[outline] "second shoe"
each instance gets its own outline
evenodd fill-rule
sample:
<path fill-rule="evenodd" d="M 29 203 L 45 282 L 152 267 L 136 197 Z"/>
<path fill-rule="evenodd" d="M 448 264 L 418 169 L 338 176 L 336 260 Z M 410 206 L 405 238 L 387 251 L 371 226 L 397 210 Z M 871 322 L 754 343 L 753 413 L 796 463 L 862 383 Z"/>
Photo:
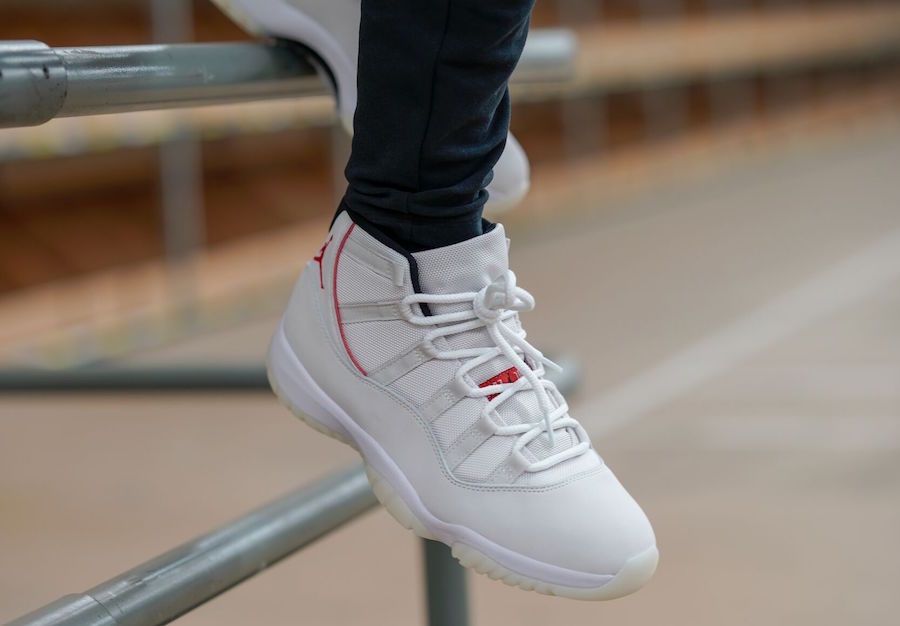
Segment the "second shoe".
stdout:
<path fill-rule="evenodd" d="M 343 125 L 351 133 L 353 128 L 353 118 L 357 103 L 357 62 L 359 43 L 360 9 L 361 0 L 213 0 L 224 11 L 251 33 L 282 38 L 299 42 L 307 46 L 323 60 L 336 84 L 338 108 Z M 530 168 L 528 158 L 519 142 L 510 133 L 504 151 L 494 168 L 494 176 L 488 187 L 489 197 L 487 209 L 496 213 L 511 208 L 524 198 L 530 188 Z"/>

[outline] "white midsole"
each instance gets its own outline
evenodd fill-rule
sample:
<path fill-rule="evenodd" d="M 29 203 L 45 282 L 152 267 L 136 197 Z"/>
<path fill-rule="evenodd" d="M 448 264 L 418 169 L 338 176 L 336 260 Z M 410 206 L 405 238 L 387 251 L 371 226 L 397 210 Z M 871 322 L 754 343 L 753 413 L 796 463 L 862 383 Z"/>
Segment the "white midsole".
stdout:
<path fill-rule="evenodd" d="M 375 439 L 361 427 L 314 382 L 292 349 L 280 324 L 271 343 L 268 359 L 269 375 L 287 403 L 294 409 L 305 413 L 329 429 L 345 435 L 354 442 L 365 460 L 392 488 L 432 536 L 449 545 L 463 543 L 486 555 L 510 570 L 540 581 L 573 588 L 596 589 L 610 582 L 615 575 L 603 575 L 576 571 L 542 562 L 500 546 L 467 527 L 443 522 L 430 513 L 405 475 Z"/>
<path fill-rule="evenodd" d="M 298 41 L 312 50 L 323 60 L 333 75 L 336 83 L 338 107 L 342 123 L 352 134 L 352 123 L 356 105 L 356 70 L 353 60 L 349 58 L 341 44 L 323 26 L 296 7 L 282 0 L 214 0 L 227 11 L 232 11 L 245 20 L 249 20 L 254 31 L 268 35 Z"/>

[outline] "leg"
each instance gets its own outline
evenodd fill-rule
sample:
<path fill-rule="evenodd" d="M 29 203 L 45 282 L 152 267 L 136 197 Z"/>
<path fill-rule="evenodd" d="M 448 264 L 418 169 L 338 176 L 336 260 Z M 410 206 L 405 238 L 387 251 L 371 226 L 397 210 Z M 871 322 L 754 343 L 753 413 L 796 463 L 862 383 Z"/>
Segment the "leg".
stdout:
<path fill-rule="evenodd" d="M 482 234 L 481 212 L 485 203 L 492 169 L 505 148 L 510 116 L 508 81 L 524 47 L 533 0 L 362 0 L 358 78 L 358 96 L 352 154 L 346 171 L 349 185 L 342 207 L 374 224 L 412 251 L 452 244 Z"/>

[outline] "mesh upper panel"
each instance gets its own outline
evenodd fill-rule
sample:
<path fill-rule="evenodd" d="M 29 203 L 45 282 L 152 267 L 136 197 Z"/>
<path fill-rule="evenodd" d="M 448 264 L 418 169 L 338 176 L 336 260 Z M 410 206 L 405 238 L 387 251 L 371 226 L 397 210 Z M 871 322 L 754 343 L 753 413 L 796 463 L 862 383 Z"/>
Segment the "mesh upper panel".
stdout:
<path fill-rule="evenodd" d="M 529 389 L 518 392 L 511 398 L 501 403 L 497 411 L 503 423 L 508 425 L 532 423 L 536 423 L 543 415 L 541 411 L 539 401 L 535 392 Z"/>
<path fill-rule="evenodd" d="M 564 451 L 574 445 L 578 442 L 575 433 L 568 429 L 558 429 L 554 431 L 554 442 L 551 447 L 549 438 L 544 432 L 525 447 L 539 459 Z"/>
<path fill-rule="evenodd" d="M 508 270 L 507 243 L 503 226 L 498 224 L 492 231 L 484 235 L 453 245 L 413 254 L 418 263 L 420 283 L 424 292 L 435 294 L 477 291 Z"/>
<path fill-rule="evenodd" d="M 453 293 L 477 291 L 507 269 L 506 238 L 501 226 L 486 235 L 454 246 L 414 254 L 418 259 L 421 285 L 426 293 Z M 400 320 L 378 320 L 343 324 L 343 331 L 352 352 L 363 368 L 372 373 L 418 345 L 431 328 L 415 326 Z M 383 302 L 399 300 L 409 293 L 410 286 L 398 287 L 389 279 L 347 253 L 340 257 L 338 280 L 338 300 L 343 305 Z M 435 359 L 425 362 L 393 382 L 391 386 L 415 403 L 424 404 L 452 379 L 461 362 Z M 459 479 L 478 482 L 485 480 L 508 458 L 518 436 L 492 436 L 456 467 L 454 473 Z M 464 398 L 432 421 L 431 428 L 442 450 L 446 450 L 480 418 L 486 399 Z M 543 417 L 536 393 L 527 389 L 500 404 L 495 417 L 500 424 L 538 424 Z M 549 485 L 596 466 L 600 463 L 596 453 L 590 452 L 538 473 L 526 473 L 516 479 L 515 484 L 531 486 Z M 539 460 L 564 450 L 578 442 L 572 431 L 555 431 L 555 445 L 551 448 L 545 434 L 528 444 L 524 455 Z M 456 349 L 493 346 L 493 342 L 484 328 L 443 338 L 447 349 Z M 513 365 L 502 355 L 470 371 L 469 375 L 476 385 L 496 376 Z M 468 309 L 471 305 L 432 305 L 435 314 Z M 518 317 L 505 322 L 512 328 L 519 328 Z"/>
<path fill-rule="evenodd" d="M 347 304 L 370 303 L 382 301 L 393 301 L 400 300 L 408 294 L 408 288 L 394 286 L 393 281 L 381 275 L 361 263 L 345 252 L 340 258 L 338 268 L 338 299 L 341 304 Z"/>
<path fill-rule="evenodd" d="M 455 293 L 479 290 L 508 269 L 507 243 L 502 226 L 498 226 L 488 234 L 455 245 L 414 254 L 419 264 L 420 280 L 423 290 L 428 293 Z M 509 425 L 539 422 L 543 416 L 536 393 L 531 390 L 522 391 L 500 404 L 497 413 L 502 423 Z M 577 443 L 577 439 L 572 432 L 557 430 L 555 434 L 555 445 L 551 451 L 546 437 L 539 438 L 528 445 L 527 449 L 539 460 L 568 448 Z M 460 349 L 492 346 L 493 343 L 486 329 L 478 329 L 445 337 L 449 349 Z M 480 384 L 511 367 L 512 363 L 505 357 L 499 356 L 471 370 L 468 374 L 476 384 Z M 470 306 L 464 303 L 451 305 L 430 305 L 435 314 L 467 310 Z M 510 328 L 516 330 L 522 328 L 518 315 L 504 322 Z M 551 397 L 552 406 L 557 406 L 555 400 Z"/>
<path fill-rule="evenodd" d="M 515 442 L 515 437 L 505 437 L 495 436 L 488 439 L 457 467 L 454 472 L 461 480 L 480 481 L 486 479 L 510 454 Z"/>
<path fill-rule="evenodd" d="M 376 370 L 416 346 L 424 338 L 425 330 L 402 321 L 369 321 L 344 324 L 344 332 L 351 350 L 364 369 L 369 372 Z"/>
<path fill-rule="evenodd" d="M 464 398 L 432 422 L 432 429 L 442 449 L 446 450 L 470 427 L 479 419 L 484 400 L 472 398 Z"/>
<path fill-rule="evenodd" d="M 442 387 L 451 380 L 459 365 L 456 361 L 431 360 L 423 363 L 393 383 L 394 387 L 417 403 L 421 404 L 428 400 Z"/>
<path fill-rule="evenodd" d="M 577 457 L 562 462 L 546 470 L 534 473 L 526 472 L 517 478 L 514 484 L 522 486 L 538 487 L 551 485 L 567 479 L 577 474 L 602 466 L 602 461 L 593 449 Z"/>

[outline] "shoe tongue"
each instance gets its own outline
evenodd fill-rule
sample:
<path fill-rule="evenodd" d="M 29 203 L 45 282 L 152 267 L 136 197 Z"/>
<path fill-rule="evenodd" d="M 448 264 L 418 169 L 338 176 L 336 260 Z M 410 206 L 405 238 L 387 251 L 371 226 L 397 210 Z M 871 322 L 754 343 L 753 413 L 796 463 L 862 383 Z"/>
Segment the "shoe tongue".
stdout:
<path fill-rule="evenodd" d="M 490 231 L 479 236 L 453 245 L 425 251 L 412 253 L 418 265 L 419 279 L 422 292 L 430 294 L 443 294 L 478 291 L 508 270 L 508 245 L 503 226 L 497 223 Z"/>
<path fill-rule="evenodd" d="M 497 224 L 492 230 L 480 236 L 446 247 L 413 253 L 418 265 L 419 280 L 422 291 L 429 294 L 445 294 L 478 291 L 508 270 L 508 244 L 503 225 Z M 507 424 L 537 423 L 542 416 L 536 393 L 525 389 L 500 405 L 497 411 L 502 421 Z M 505 356 L 499 356 L 469 371 L 469 375 L 476 384 L 482 385 L 498 382 L 511 382 L 518 378 L 519 373 Z M 575 445 L 574 436 L 568 431 L 557 430 L 556 442 L 552 449 L 540 438 L 527 446 L 537 460 Z M 485 329 L 477 329 L 447 337 L 447 343 L 453 350 L 490 345 L 492 341 Z M 471 305 L 432 305 L 429 306 L 434 314 L 463 310 Z M 518 321 L 508 323 L 517 325 Z"/>
<path fill-rule="evenodd" d="M 479 291 L 508 270 L 508 245 L 503 226 L 498 223 L 492 230 L 474 238 L 449 246 L 413 253 L 418 265 L 419 281 L 423 293 L 437 295 L 473 292 Z M 480 328 L 445 337 L 446 344 L 453 349 L 465 349 L 489 346 L 493 343 L 485 328 Z M 500 356 L 469 371 L 472 379 L 479 384 L 498 375 L 512 366 L 507 358 Z M 471 303 L 437 304 L 433 303 L 428 306 L 435 315 L 471 310 Z"/>

